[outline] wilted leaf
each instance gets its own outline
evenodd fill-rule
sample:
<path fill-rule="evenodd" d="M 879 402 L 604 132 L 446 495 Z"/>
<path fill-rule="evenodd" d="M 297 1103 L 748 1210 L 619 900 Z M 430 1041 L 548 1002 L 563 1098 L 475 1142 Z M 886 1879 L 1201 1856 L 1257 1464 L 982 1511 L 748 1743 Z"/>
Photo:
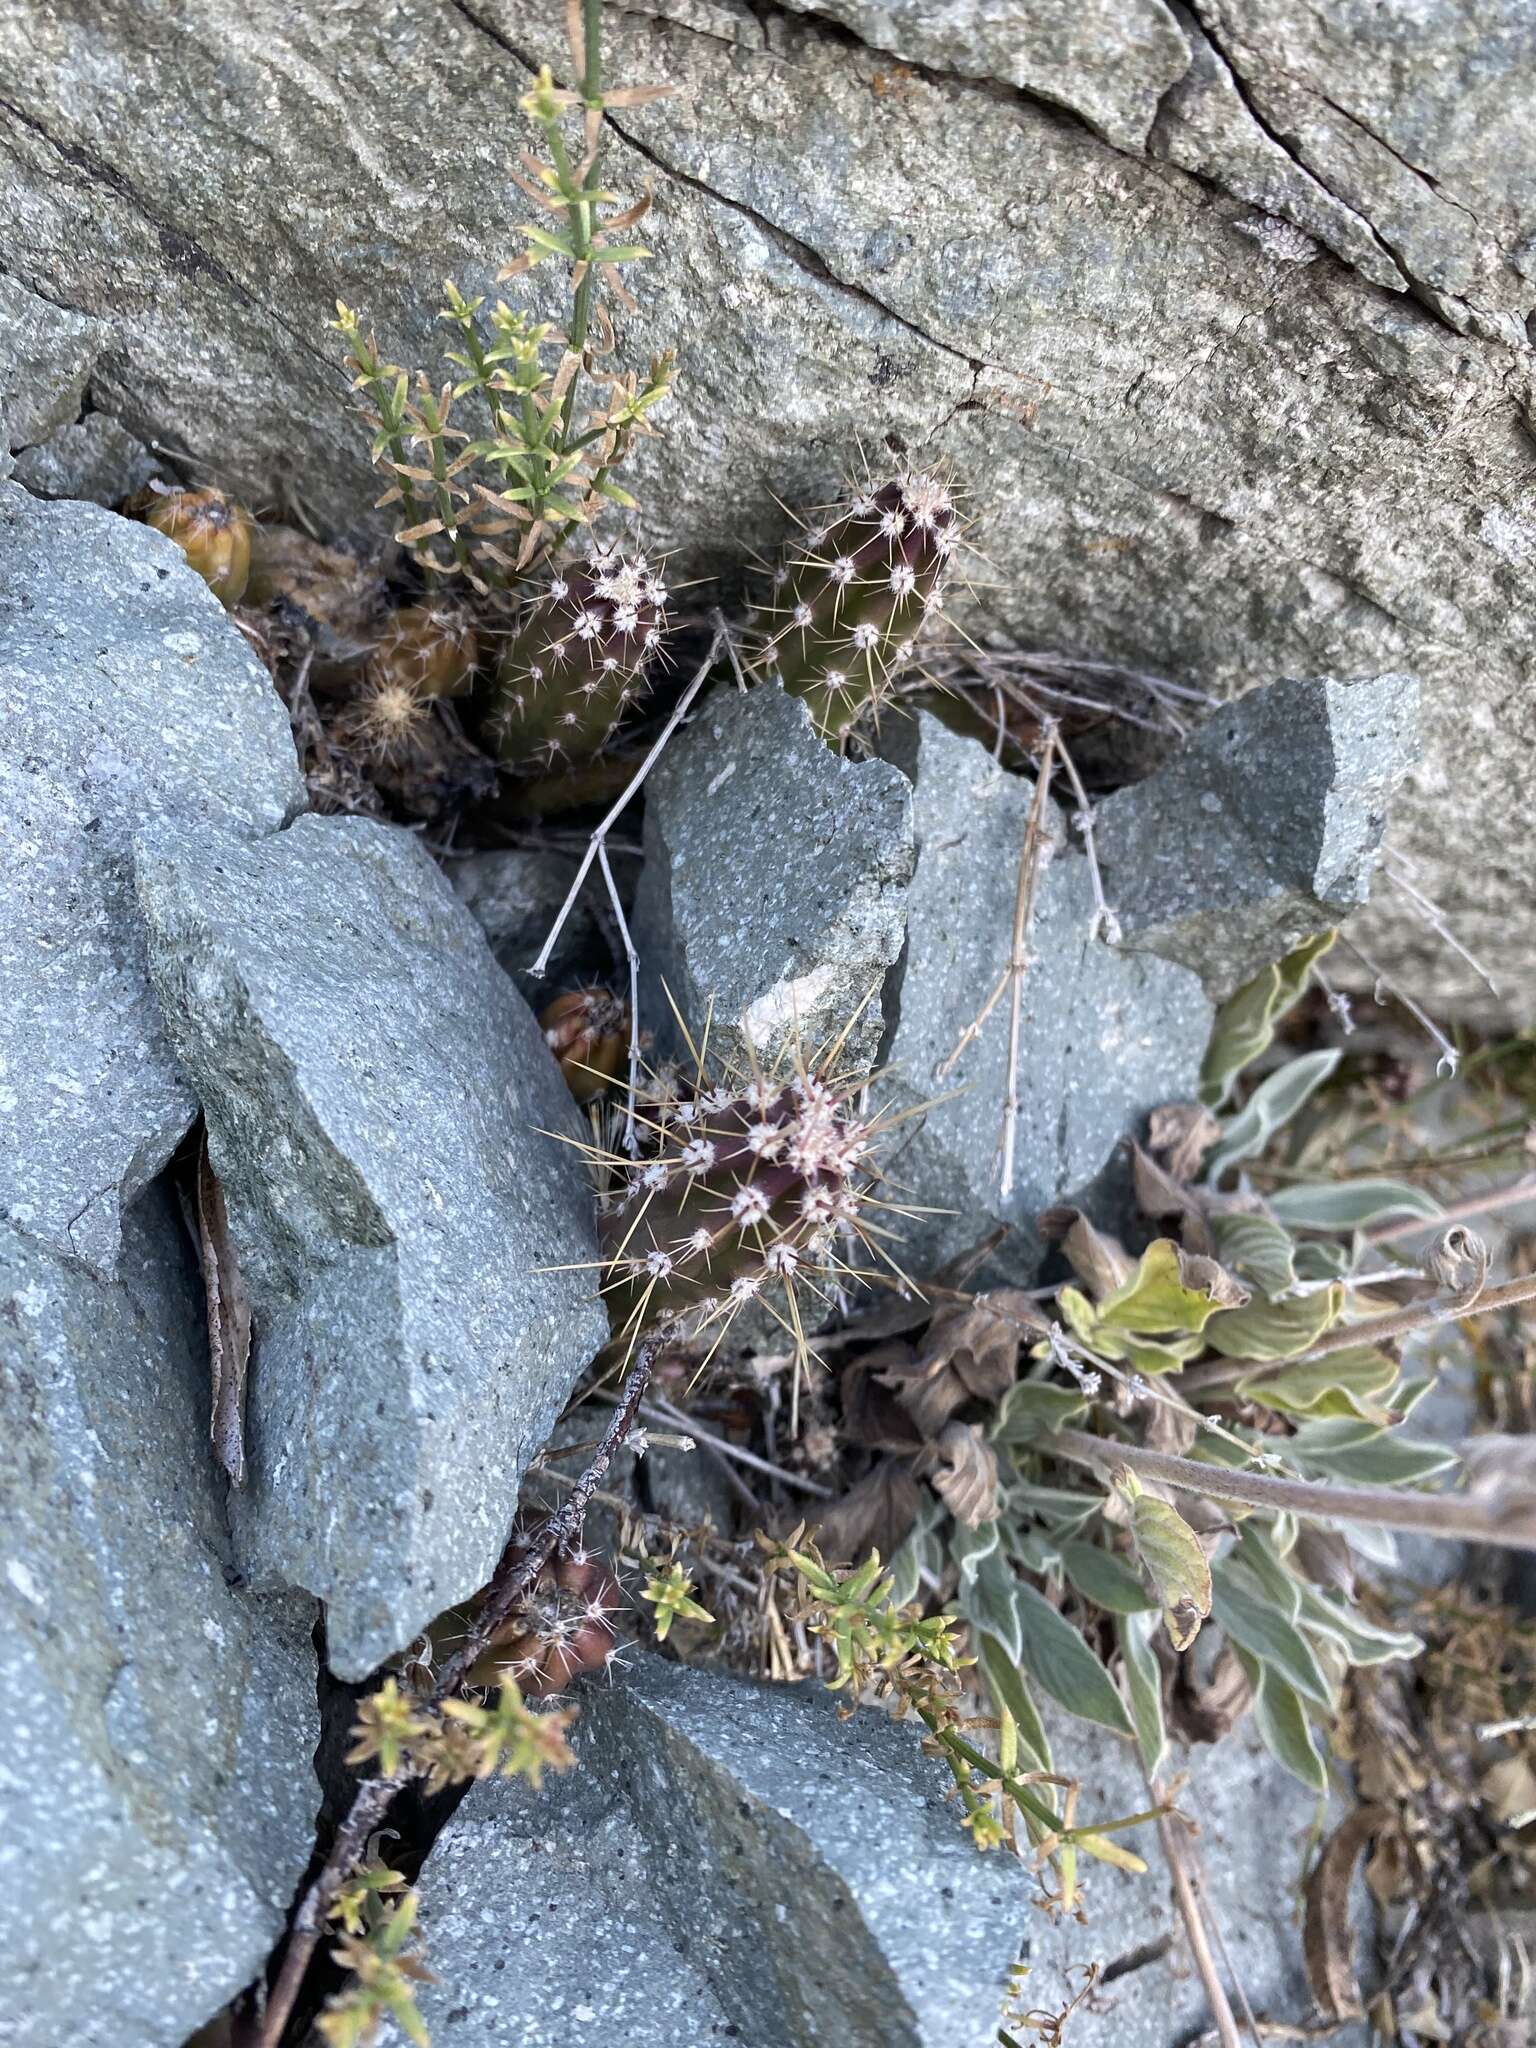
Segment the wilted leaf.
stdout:
<path fill-rule="evenodd" d="M 1299 1112 L 1314 1092 L 1333 1074 L 1343 1054 L 1340 1048 L 1299 1055 L 1260 1083 L 1242 1110 L 1225 1124 L 1222 1140 L 1207 1162 L 1207 1180 L 1213 1188 L 1230 1167 L 1262 1150 L 1274 1133 Z"/>
<path fill-rule="evenodd" d="M 1427 1190 L 1381 1178 L 1317 1185 L 1292 1185 L 1269 1197 L 1269 1205 L 1277 1219 L 1291 1227 L 1335 1231 L 1365 1228 L 1390 1216 L 1415 1217 L 1433 1221 L 1442 1214 L 1442 1207 Z"/>
<path fill-rule="evenodd" d="M 1215 1261 L 1186 1252 L 1171 1239 L 1159 1238 L 1146 1249 L 1133 1272 L 1096 1305 L 1072 1286 L 1060 1289 L 1058 1307 L 1084 1343 L 1107 1357 L 1131 1359 L 1141 1371 L 1160 1372 L 1176 1366 L 1200 1347 L 1191 1342 L 1217 1311 L 1247 1301 L 1247 1293 Z M 1164 1341 L 1137 1343 L 1138 1338 Z"/>
<path fill-rule="evenodd" d="M 882 1383 L 891 1389 L 924 1438 L 934 1439 L 959 1408 L 971 1400 L 997 1402 L 1017 1378 L 1018 1353 L 1025 1330 L 1046 1328 L 1035 1304 L 1020 1291 L 1000 1289 L 970 1301 L 945 1304 L 936 1311 L 924 1339 L 915 1347 L 887 1347 L 894 1354 L 877 1368 Z"/>
<path fill-rule="evenodd" d="M 1021 1634 L 1020 1664 L 1051 1698 L 1071 1713 L 1128 1736 L 1134 1733 L 1123 1702 L 1107 1671 L 1076 1629 L 1037 1591 L 1020 1580 L 1016 1596 Z"/>
<path fill-rule="evenodd" d="M 1175 1650 L 1189 1649 L 1211 1609 L 1212 1583 L 1209 1563 L 1198 1538 L 1175 1506 L 1144 1489 L 1133 1472 L 1124 1467 L 1114 1474 L 1114 1487 L 1125 1503 L 1133 1546 L 1163 1611 L 1165 1627 Z"/>
<path fill-rule="evenodd" d="M 1155 1611 L 1122 1615 L 1117 1621 L 1117 1634 L 1124 1672 L 1127 1701 L 1144 1769 L 1149 1778 L 1155 1778 L 1166 1756 L 1167 1743 L 1162 1700 L 1162 1673 L 1151 1640 L 1157 1621 Z"/>
<path fill-rule="evenodd" d="M 1519 1754 L 1497 1760 L 1478 1779 L 1478 1796 L 1492 1819 L 1501 1826 L 1518 1829 L 1529 1825 L 1536 1816 L 1536 1770 L 1527 1756 Z"/>
<path fill-rule="evenodd" d="M 1250 1376 L 1238 1384 L 1243 1397 L 1276 1411 L 1305 1418 L 1328 1419 L 1356 1419 L 1383 1427 L 1397 1418 L 1382 1402 L 1397 1380 L 1399 1369 L 1393 1358 L 1375 1347 L 1355 1346 L 1311 1360 L 1301 1360 L 1274 1374 Z"/>
<path fill-rule="evenodd" d="M 1233 1078 L 1271 1044 L 1277 1022 L 1302 994 L 1314 963 L 1332 944 L 1336 935 L 1330 931 L 1309 940 L 1280 962 L 1267 967 L 1230 997 L 1217 1013 L 1202 1069 L 1201 1100 L 1213 1108 L 1221 1102 Z"/>
<path fill-rule="evenodd" d="M 1368 1842 L 1389 1817 L 1386 1808 L 1367 1806 L 1352 1811 L 1326 1842 L 1305 1887 L 1304 1956 L 1310 1990 L 1324 2019 L 1333 2022 L 1362 2017 L 1363 2008 L 1354 1966 L 1355 1933 L 1349 1910 L 1349 1893 L 1357 1861 Z"/>
<path fill-rule="evenodd" d="M 1138 1208 L 1147 1216 L 1160 1221 L 1172 1216 L 1178 1216 L 1186 1244 L 1193 1250 L 1215 1250 L 1214 1241 L 1210 1235 L 1201 1195 L 1175 1179 L 1138 1144 L 1131 1142 L 1133 1189 Z"/>
<path fill-rule="evenodd" d="M 867 1448 L 897 1452 L 916 1451 L 925 1439 L 914 1417 L 889 1389 L 888 1376 L 916 1363 L 916 1353 L 911 1345 L 898 1341 L 879 1346 L 843 1367 L 839 1383 L 844 1429 L 851 1442 Z"/>
<path fill-rule="evenodd" d="M 874 1549 L 883 1557 L 893 1555 L 914 1524 L 922 1499 L 921 1489 L 904 1461 L 886 1457 L 843 1495 L 820 1511 L 811 1533 L 827 1563 L 848 1564 L 862 1560 Z"/>
<path fill-rule="evenodd" d="M 1134 1262 L 1117 1239 L 1099 1231 L 1079 1209 L 1064 1207 L 1045 1211 L 1037 1219 L 1037 1227 L 1046 1242 L 1058 1243 L 1077 1277 L 1087 1285 L 1095 1301 L 1103 1299 L 1126 1280 L 1134 1270 Z"/>
<path fill-rule="evenodd" d="M 217 1462 L 236 1486 L 243 1485 L 245 1476 L 244 1409 L 252 1333 L 251 1310 L 229 1229 L 223 1191 L 209 1161 L 206 1126 L 199 1135 L 196 1178 L 199 1253 L 205 1288 L 207 1324 L 212 1379 L 210 1437 Z"/>
<path fill-rule="evenodd" d="M 919 1468 L 928 1472 L 932 1486 L 958 1521 L 973 1529 L 997 1518 L 999 1469 L 996 1453 L 974 1425 L 956 1420 L 945 1424 L 936 1442 L 919 1462 Z"/>
<path fill-rule="evenodd" d="M 1169 1715 L 1175 1736 L 1187 1745 L 1221 1742 L 1250 1710 L 1254 1698 L 1248 1674 L 1231 1642 L 1222 1642 L 1203 1684 L 1196 1669 L 1197 1658 L 1180 1659 L 1169 1702 Z"/>
<path fill-rule="evenodd" d="M 1342 1594 L 1345 1599 L 1353 1598 L 1356 1580 L 1354 1557 L 1347 1539 L 1340 1531 L 1311 1522 L 1303 1522 L 1299 1525 L 1289 1556 L 1302 1577 L 1313 1586 Z"/>
<path fill-rule="evenodd" d="M 1220 1136 L 1220 1124 L 1207 1108 L 1197 1103 L 1175 1103 L 1158 1106 L 1149 1115 L 1147 1146 L 1176 1182 L 1191 1183 L 1198 1177 L 1205 1154 Z"/>

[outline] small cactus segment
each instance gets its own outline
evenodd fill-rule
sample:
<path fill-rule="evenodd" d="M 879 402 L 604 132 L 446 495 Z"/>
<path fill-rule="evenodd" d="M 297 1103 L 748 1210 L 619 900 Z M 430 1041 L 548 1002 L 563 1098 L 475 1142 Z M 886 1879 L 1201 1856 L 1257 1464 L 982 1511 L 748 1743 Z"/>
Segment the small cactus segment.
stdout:
<path fill-rule="evenodd" d="M 251 565 L 253 523 L 245 508 L 218 490 L 171 489 L 151 483 L 127 508 L 142 520 L 175 541 L 187 560 L 229 610 L 244 598 Z"/>
<path fill-rule="evenodd" d="M 661 638 L 665 622 L 666 588 L 641 555 L 630 559 L 611 549 L 553 573 L 546 592 L 525 613 L 503 655 L 483 723 L 483 736 L 505 768 L 535 769 L 590 759 L 599 752 L 643 687 L 645 667 Z"/>
<path fill-rule="evenodd" d="M 762 1297 L 803 1349 L 800 1289 L 809 1289 L 825 1305 L 844 1278 L 872 1275 L 849 1259 L 870 1241 L 863 1214 L 879 1178 L 873 1160 L 880 1120 L 862 1121 L 849 1110 L 854 1087 L 813 1071 L 784 1075 L 732 1075 L 663 1094 L 643 1118 L 653 1142 L 641 1157 L 606 1156 L 617 1186 L 599 1222 L 605 1256 L 602 1283 L 616 1334 L 627 1339 L 666 1321 L 679 1320 L 696 1330 L 725 1326 L 747 1302 Z"/>
<path fill-rule="evenodd" d="M 576 1102 L 584 1105 L 602 1094 L 617 1074 L 627 1047 L 630 1020 L 626 1006 L 607 990 L 598 988 L 573 991 L 557 997 L 541 1014 L 538 1022 Z"/>
<path fill-rule="evenodd" d="M 445 603 L 425 603 L 402 608 L 392 614 L 367 662 L 367 674 L 380 686 L 390 682 L 406 688 L 419 698 L 464 696 L 470 690 L 479 653 L 476 629 L 466 614 Z"/>
<path fill-rule="evenodd" d="M 867 706 L 879 706 L 928 615 L 943 608 L 943 579 L 959 538 L 959 523 L 950 486 L 930 474 L 911 473 L 859 494 L 826 526 L 806 533 L 802 553 L 779 570 L 765 619 L 771 637 L 763 664 L 791 694 L 806 700 L 821 736 L 835 743 Z"/>

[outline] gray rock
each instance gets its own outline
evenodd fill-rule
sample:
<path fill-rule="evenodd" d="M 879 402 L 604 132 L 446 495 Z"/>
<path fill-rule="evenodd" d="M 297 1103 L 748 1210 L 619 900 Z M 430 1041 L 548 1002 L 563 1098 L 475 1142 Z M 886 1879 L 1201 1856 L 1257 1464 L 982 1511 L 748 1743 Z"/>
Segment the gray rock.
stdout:
<path fill-rule="evenodd" d="M 1001 81 L 1070 110 L 1115 147 L 1135 152 L 1143 147 L 1164 94 L 1178 82 L 1190 64 L 1190 51 L 1172 9 L 1159 0 L 1086 0 L 940 0 L 785 0 L 791 9 L 842 23 L 864 43 L 898 58 L 962 76 Z"/>
<path fill-rule="evenodd" d="M 1217 1964 L 1230 1998 L 1239 1983 L 1256 2019 L 1301 2026 L 1314 2011 L 1303 1960 L 1299 1915 L 1301 1889 L 1315 1846 L 1318 1796 L 1289 1775 L 1264 1749 L 1249 1717 L 1217 1745 L 1173 1750 L 1165 1777 L 1183 1773 L 1176 1804 L 1200 1829 L 1190 1846 L 1198 1862 L 1202 1903 L 1226 1947 Z M 1141 1876 L 1080 1859 L 1087 1897 L 1083 1919 L 1038 1915 L 1031 1919 L 1025 2003 L 1057 2012 L 1082 1991 L 1087 1965 L 1100 1964 L 1102 1988 L 1073 2014 L 1066 2036 L 1082 2048 L 1184 2048 L 1213 2025 L 1153 1829 L 1145 1827 L 1124 1838 L 1149 1864 Z M 1129 1745 L 1085 1722 L 1047 1715 L 1055 1767 L 1080 1781 L 1079 1824 L 1146 1810 L 1148 1789 Z M 1351 1920 L 1367 1950 L 1372 1909 L 1362 1882 L 1351 1894 Z M 1362 2025 L 1332 2035 L 1344 2048 L 1367 2048 L 1369 2032 Z M 1350 1802 L 1336 1796 L 1329 1802 L 1329 1825 L 1343 1818 Z"/>
<path fill-rule="evenodd" d="M 592 1201 L 577 1154 L 545 1132 L 577 1133 L 573 1106 L 531 1015 L 431 859 L 409 832 L 367 821 L 306 816 L 272 840 L 249 846 L 170 826 L 141 835 L 136 884 L 147 926 L 150 968 L 171 1038 L 200 1097 L 258 1327 L 247 1414 L 252 1478 L 234 1508 L 242 1562 L 258 1580 L 300 1584 L 326 1601 L 329 1661 L 339 1676 L 356 1680 L 408 1643 L 433 1616 L 486 1581 L 505 1541 L 521 1474 L 607 1330 L 592 1273 L 548 1270 L 596 1258 Z"/>
<path fill-rule="evenodd" d="M 102 323 L 38 296 L 13 277 L 0 272 L 0 437 L 12 451 L 46 439 L 55 429 L 79 417 L 87 382 L 106 331 Z"/>
<path fill-rule="evenodd" d="M 541 1796 L 505 1782 L 474 1787 L 427 1862 L 421 1887 L 423 1928 L 439 1983 L 421 1998 L 429 2027 L 466 2007 L 477 2048 L 566 2048 L 589 2027 L 639 2048 L 732 2038 L 759 2048 L 977 2048 L 995 2029 L 1007 1973 L 1033 1920 L 1028 1877 L 1016 1862 L 978 1855 L 943 1794 L 946 1773 L 922 1754 L 916 1733 L 871 1710 L 840 1721 L 835 1698 L 819 1690 L 755 1685 L 646 1659 L 617 1685 L 583 1692 L 577 1771 Z"/>
<path fill-rule="evenodd" d="M 918 1202 L 943 1212 L 894 1224 L 905 1241 L 894 1253 L 917 1278 L 1006 1222 L 1014 1232 L 996 1256 L 998 1272 L 1031 1278 L 1041 1249 L 1032 1225 L 1039 1211 L 1085 1189 L 1152 1106 L 1193 1095 L 1213 1013 L 1196 975 L 1166 960 L 1117 951 L 1094 936 L 1094 907 L 1088 864 L 1082 852 L 1060 845 L 1041 871 L 1022 997 L 1014 1189 L 1003 1198 L 997 1170 L 1008 1077 L 1009 999 L 1006 994 L 951 1069 L 944 1066 L 1004 973 L 1010 956 L 1017 880 L 1032 784 L 997 767 L 984 747 L 921 712 L 913 722 L 889 723 L 882 745 L 914 782 L 917 864 L 909 898 L 907 947 L 884 992 L 885 1035 L 879 1064 L 893 1068 L 880 1100 L 912 1117 L 885 1162 L 890 1176 Z"/>
<path fill-rule="evenodd" d="M 842 1057 L 852 1069 L 871 1064 L 881 1036 L 876 991 L 901 949 L 913 854 L 911 796 L 900 775 L 884 762 L 855 763 L 839 758 L 814 732 L 806 705 L 775 687 L 759 687 L 744 695 L 718 691 L 685 734 L 675 740 L 650 782 L 645 827 L 646 856 L 633 924 L 643 966 L 641 1016 L 662 1044 L 676 1039 L 666 990 L 696 1037 L 711 1011 L 710 1044 L 739 1060 L 750 1042 L 766 1063 L 796 1041 L 808 1049 L 834 1037 L 864 1004 Z"/>
<path fill-rule="evenodd" d="M 0 923 L 0 1211 L 40 1241 L 110 1272 L 117 1250 L 119 1209 L 156 1175 L 195 1116 L 196 1103 L 167 1045 L 145 971 L 129 869 L 129 837 L 140 824 L 163 815 L 252 835 L 276 830 L 305 800 L 287 717 L 265 670 L 171 540 L 91 505 L 45 505 L 14 485 L 0 486 L 0 869 L 6 876 Z"/>
<path fill-rule="evenodd" d="M 261 1970 L 312 1850 L 318 1791 L 311 1764 L 317 1733 L 312 1602 L 290 1592 L 271 1599 L 233 1587 L 228 1536 L 207 1438 L 208 1376 L 201 1283 L 180 1219 L 162 1185 L 126 1214 L 120 1281 L 107 1283 L 0 1223 L 0 1805 L 0 2040 L 9 2048 L 175 2048 Z"/>
<path fill-rule="evenodd" d="M 55 499 L 84 499 L 106 507 L 117 506 L 155 476 L 160 466 L 150 451 L 115 420 L 102 412 L 89 412 L 82 421 L 62 424 L 42 443 L 22 450 L 14 463 L 15 478 L 37 496 Z"/>
<path fill-rule="evenodd" d="M 836 0 L 846 27 L 732 0 L 649 0 L 604 16 L 609 75 L 675 83 L 673 99 L 619 113 L 605 173 L 627 195 L 654 186 L 639 314 L 623 322 L 627 358 L 680 349 L 677 397 L 629 473 L 654 547 L 676 550 L 675 578 L 740 570 L 785 537 L 775 500 L 824 502 L 846 463 L 892 436 L 952 459 L 974 496 L 988 588 L 952 602 L 956 621 L 1018 644 L 1119 662 L 1230 696 L 1257 676 L 1418 672 L 1425 678 L 1425 754 L 1394 814 L 1393 844 L 1421 861 L 1420 883 L 1501 982 L 1497 1000 L 1392 891 L 1360 915 L 1367 946 L 1423 1000 L 1490 1021 L 1536 1024 L 1536 832 L 1531 831 L 1536 613 L 1528 602 L 1536 523 L 1527 424 L 1536 414 L 1522 324 L 1536 308 L 1536 128 L 1529 119 L 1530 28 L 1525 0 L 1426 0 L 1410 10 L 1289 0 L 1202 0 L 1181 29 L 1200 75 L 1185 97 L 1171 75 L 1178 45 L 1153 6 L 1074 8 L 1092 43 L 1052 78 L 1030 36 L 989 38 L 987 8 Z M 490 146 L 539 60 L 564 48 L 560 0 L 407 1 L 356 16 L 344 38 L 285 0 L 185 0 L 173 39 L 153 35 L 136 0 L 4 0 L 0 123 L 12 266 L 45 295 L 112 323 L 112 344 L 92 375 L 94 402 L 263 500 L 295 474 L 316 514 L 344 531 L 377 496 L 321 325 L 338 293 L 364 311 L 394 359 L 439 368 L 441 278 L 489 291 L 525 206 Z M 1146 94 L 1165 78 L 1177 97 L 1140 150 Z M 553 275 L 539 271 L 529 303 L 560 319 Z M 1058 9 L 1014 7 L 1056 37 Z M 952 56 L 915 42 L 931 18 Z M 1302 234 L 1338 260 L 1300 261 Z"/>
<path fill-rule="evenodd" d="M 536 1011 L 598 961 L 609 966 L 595 917 L 589 907 L 591 886 L 602 887 L 598 878 L 583 893 L 563 927 L 544 977 L 536 978 L 528 972 L 564 902 L 579 863 L 576 855 L 546 847 L 481 851 L 455 864 L 450 871 L 454 889 L 483 929 L 495 957 Z"/>
<path fill-rule="evenodd" d="M 1096 808 L 1095 836 L 1105 889 L 1128 948 L 1157 954 L 1193 969 L 1218 1001 L 1308 937 L 1336 926 L 1367 900 L 1393 796 L 1417 754 L 1418 681 L 1409 675 L 1391 674 L 1364 680 L 1279 681 L 1214 714 L 1148 779 L 1118 792 Z"/>

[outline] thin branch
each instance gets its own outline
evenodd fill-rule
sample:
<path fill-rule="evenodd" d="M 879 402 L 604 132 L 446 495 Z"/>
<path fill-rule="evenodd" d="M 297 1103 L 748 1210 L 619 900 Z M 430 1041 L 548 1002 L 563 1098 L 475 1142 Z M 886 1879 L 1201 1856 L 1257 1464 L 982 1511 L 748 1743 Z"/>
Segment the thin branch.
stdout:
<path fill-rule="evenodd" d="M 1452 931 L 1445 912 L 1414 883 L 1406 871 L 1409 865 L 1403 856 L 1389 849 L 1384 859 L 1384 870 L 1389 881 L 1405 895 L 1417 913 L 1436 935 L 1466 962 L 1496 998 L 1502 993 L 1491 974 Z"/>
<path fill-rule="evenodd" d="M 733 1460 L 793 1488 L 820 1498 L 833 1498 L 834 1490 L 784 1467 L 772 1463 L 743 1447 L 735 1445 L 703 1428 L 690 1416 L 661 1399 L 642 1405 L 641 1412 L 645 1419 L 659 1421 L 685 1430 L 701 1444 L 707 1446 L 727 1459 Z M 592 1398 L 603 1400 L 614 1398 L 596 1391 Z"/>
<path fill-rule="evenodd" d="M 545 974 L 553 949 L 610 830 L 645 781 L 676 728 L 680 724 L 709 675 L 723 645 L 729 645 L 729 629 L 722 619 L 701 665 L 683 693 L 668 720 L 636 772 L 592 834 L 572 884 L 539 953 L 528 971 L 536 977 Z"/>
<path fill-rule="evenodd" d="M 639 1000 L 639 962 L 610 865 L 606 845 L 599 845 L 598 860 L 628 966 L 629 990 L 629 1032 L 627 1082 L 622 1143 L 629 1154 L 634 1155 L 639 1149 L 634 1125 L 640 1062 Z"/>
<path fill-rule="evenodd" d="M 1536 1550 L 1536 1510 L 1484 1502 L 1463 1494 L 1431 1494 L 1371 1486 L 1337 1486 L 1251 1471 L 1238 1471 L 1069 1428 L 1058 1431 L 1048 1439 L 1050 1450 L 1071 1462 L 1102 1470 L 1124 1465 L 1147 1477 L 1218 1502 L 1293 1513 L 1313 1519 L 1351 1521 L 1414 1531 L 1432 1536 L 1522 1550 Z"/>
<path fill-rule="evenodd" d="M 1155 1805 L 1162 1809 L 1157 1815 L 1157 1829 L 1174 1896 L 1222 2048 L 1243 2048 L 1236 2021 L 1219 1975 L 1206 1932 L 1197 1887 L 1186 1857 L 1186 1844 L 1178 1831 L 1184 1824 L 1168 1810 L 1170 1802 L 1150 1774 L 1146 1775 L 1147 1788 Z"/>
<path fill-rule="evenodd" d="M 1364 1236 L 1363 1243 L 1372 1247 L 1406 1238 L 1424 1231 L 1442 1229 L 1450 1223 L 1475 1217 L 1527 1200 L 1536 1200 L 1536 1175 L 1530 1175 L 1513 1184 L 1477 1194 L 1443 1210 L 1435 1219 L 1415 1217 L 1383 1227 Z"/>
<path fill-rule="evenodd" d="M 1454 1077 L 1460 1060 L 1460 1053 L 1418 1003 L 1384 973 L 1353 939 L 1341 934 L 1340 941 L 1361 963 L 1374 978 L 1373 1000 L 1380 1006 L 1386 1002 L 1382 990 L 1390 992 L 1417 1021 L 1438 1049 L 1437 1074 L 1446 1079 Z"/>
<path fill-rule="evenodd" d="M 515 1609 L 525 1602 L 552 1555 L 576 1541 L 588 1506 L 616 1452 L 633 1425 L 651 1373 L 655 1353 L 667 1332 L 658 1330 L 642 1338 L 616 1410 L 592 1460 L 575 1483 L 567 1500 L 526 1543 L 516 1539 L 508 1544 L 481 1608 L 456 1653 L 441 1667 L 431 1688 L 419 1696 L 421 1704 L 432 1709 L 459 1691 L 487 1645 Z M 279 1974 L 268 1998 L 255 2048 L 279 2048 L 335 1899 L 399 1791 L 415 1774 L 410 1767 L 361 1782 L 322 1868 L 305 1893 L 292 1923 Z"/>
<path fill-rule="evenodd" d="M 1019 1069 L 1023 984 L 1028 962 L 1026 944 L 1032 925 L 1042 854 L 1042 832 L 1058 740 L 1058 727 L 1053 720 L 1047 727 L 1041 761 L 1027 823 L 1016 897 L 1009 970 L 1011 978 L 1007 1073 L 999 1187 L 1005 1201 L 1013 1190 L 1019 1103 Z"/>

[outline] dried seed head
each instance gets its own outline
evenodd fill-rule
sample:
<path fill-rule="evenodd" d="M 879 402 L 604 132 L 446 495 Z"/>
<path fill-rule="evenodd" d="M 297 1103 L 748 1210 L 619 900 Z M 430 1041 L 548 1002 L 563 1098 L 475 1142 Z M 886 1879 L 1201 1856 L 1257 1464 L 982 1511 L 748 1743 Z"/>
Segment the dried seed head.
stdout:
<path fill-rule="evenodd" d="M 408 760 L 430 730 L 431 716 L 428 702 L 391 669 L 376 670 L 370 663 L 354 696 L 343 708 L 331 725 L 331 734 L 342 746 L 350 748 L 376 764 L 394 766 Z"/>
<path fill-rule="evenodd" d="M 128 510 L 178 543 L 191 567 L 201 576 L 228 610 L 240 603 L 245 594 L 250 570 L 253 523 L 246 510 L 226 494 L 214 489 L 173 489 L 151 483 L 131 501 Z"/>
<path fill-rule="evenodd" d="M 600 1096 L 618 1073 L 628 1044 L 629 1016 L 627 1006 L 605 989 L 596 988 L 573 991 L 555 998 L 540 1015 L 539 1024 L 577 1103 L 586 1103 Z"/>

